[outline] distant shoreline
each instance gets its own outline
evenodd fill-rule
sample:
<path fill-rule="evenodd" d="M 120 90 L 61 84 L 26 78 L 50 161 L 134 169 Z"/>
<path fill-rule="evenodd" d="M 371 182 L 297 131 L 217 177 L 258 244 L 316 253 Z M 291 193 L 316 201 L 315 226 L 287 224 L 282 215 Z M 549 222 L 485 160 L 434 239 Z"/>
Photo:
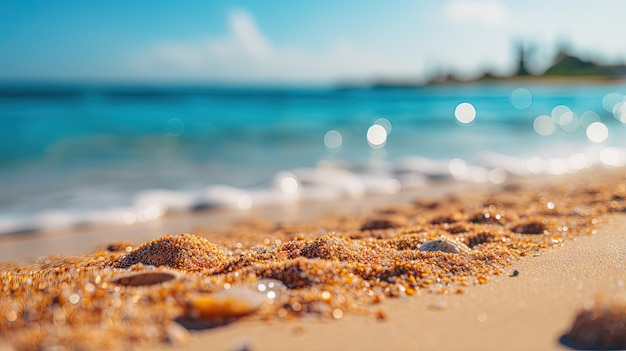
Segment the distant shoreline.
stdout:
<path fill-rule="evenodd" d="M 515 76 L 511 77 L 506 77 L 482 78 L 471 80 L 464 80 L 450 79 L 437 81 L 423 82 L 395 80 L 377 80 L 368 82 L 354 83 L 345 82 L 336 84 L 337 89 L 410 89 L 437 86 L 457 86 L 487 84 L 498 84 L 507 85 L 524 83 L 524 84 L 547 85 L 576 84 L 590 84 L 615 85 L 626 84 L 626 77 L 622 78 L 618 78 L 602 76 Z"/>
<path fill-rule="evenodd" d="M 179 95 L 186 93 L 190 90 L 200 90 L 213 93 L 222 91 L 233 92 L 278 91 L 299 90 L 303 91 L 312 90 L 405 89 L 421 88 L 435 86 L 456 86 L 484 84 L 516 84 L 520 83 L 542 85 L 575 84 L 617 85 L 626 83 L 626 77 L 613 77 L 598 75 L 594 76 L 524 76 L 498 77 L 490 76 L 467 80 L 462 80 L 453 78 L 427 81 L 420 81 L 416 79 L 388 79 L 384 78 L 365 80 L 353 79 L 340 79 L 326 83 L 314 82 L 306 82 L 278 83 L 274 82 L 260 83 L 228 83 L 204 81 L 116 81 L 86 80 L 82 81 L 62 80 L 0 80 L 0 98 L 10 98 L 30 96 L 59 97 L 65 97 L 69 95 L 81 95 L 86 91 L 92 93 L 107 93 L 127 95 L 132 95 L 150 93 L 158 96 L 167 91 L 167 95 L 172 95 L 172 90 Z"/>
<path fill-rule="evenodd" d="M 484 83 L 506 83 L 525 82 L 543 84 L 579 83 L 593 83 L 618 84 L 626 82 L 626 78 L 619 78 L 603 76 L 512 76 L 514 77 L 492 78 L 483 78 L 475 80 L 465 81 L 455 81 L 457 80 L 438 82 L 434 82 L 428 83 L 428 85 L 449 84 L 461 84 Z"/>

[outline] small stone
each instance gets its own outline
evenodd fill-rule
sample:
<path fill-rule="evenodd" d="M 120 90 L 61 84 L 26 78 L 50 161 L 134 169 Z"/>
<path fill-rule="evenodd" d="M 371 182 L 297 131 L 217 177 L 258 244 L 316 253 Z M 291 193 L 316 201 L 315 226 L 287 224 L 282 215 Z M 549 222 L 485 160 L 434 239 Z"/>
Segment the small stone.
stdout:
<path fill-rule="evenodd" d="M 387 314 L 384 310 L 380 309 L 378 309 L 375 314 L 376 314 L 376 318 L 381 321 L 387 319 Z"/>
<path fill-rule="evenodd" d="M 449 253 L 457 254 L 461 254 L 468 253 L 470 250 L 466 245 L 460 242 L 455 241 L 447 239 L 438 239 L 425 242 L 420 246 L 419 251 L 425 252 L 426 251 L 430 252 L 439 251 Z"/>
<path fill-rule="evenodd" d="M 233 288 L 222 290 L 216 293 L 197 295 L 190 300 L 188 314 L 190 317 L 203 319 L 223 319 L 243 316 L 254 312 L 260 308 L 265 302 L 265 296 L 246 288 L 231 287 Z"/>
<path fill-rule="evenodd" d="M 622 301 L 617 302 L 597 301 L 593 307 L 581 310 L 576 316 L 568 333 L 563 338 L 577 348 L 598 350 L 603 349 L 619 350 L 626 349 L 626 303 Z"/>

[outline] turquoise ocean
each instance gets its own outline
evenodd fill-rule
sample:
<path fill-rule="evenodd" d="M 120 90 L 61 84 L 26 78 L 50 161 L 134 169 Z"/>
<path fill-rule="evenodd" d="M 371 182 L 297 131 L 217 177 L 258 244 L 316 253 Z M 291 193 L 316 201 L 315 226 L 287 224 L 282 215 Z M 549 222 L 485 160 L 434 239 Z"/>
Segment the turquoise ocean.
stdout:
<path fill-rule="evenodd" d="M 103 224 L 130 224 L 158 219 L 167 213 L 222 207 L 239 211 L 257 207 L 312 201 L 322 202 L 429 187 L 443 180 L 488 183 L 501 183 L 512 177 L 572 173 L 592 167 L 616 167 L 626 164 L 626 84 L 584 84 L 482 83 L 474 84 L 428 86 L 412 88 L 232 87 L 165 85 L 59 84 L 0 84 L 0 234 Z"/>

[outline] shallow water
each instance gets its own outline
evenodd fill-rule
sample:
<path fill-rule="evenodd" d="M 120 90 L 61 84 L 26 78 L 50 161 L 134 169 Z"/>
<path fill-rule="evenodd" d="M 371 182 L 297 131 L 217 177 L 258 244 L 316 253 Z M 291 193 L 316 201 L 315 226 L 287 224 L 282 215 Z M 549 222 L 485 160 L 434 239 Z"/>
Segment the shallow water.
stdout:
<path fill-rule="evenodd" d="M 626 109 L 623 104 L 626 85 L 602 85 L 478 84 L 472 85 L 423 87 L 412 89 L 260 88 L 236 88 L 161 86 L 34 85 L 0 86 L 0 233 L 108 222 L 129 224 L 155 219 L 170 211 L 187 211 L 197 208 L 224 206 L 240 209 L 296 201 L 326 201 L 344 197 L 359 197 L 374 193 L 392 193 L 404 188 L 424 187 L 441 178 L 500 183 L 513 174 L 523 176 L 539 173 L 563 174 L 598 165 L 615 166 L 626 164 L 626 130 L 620 119 L 626 121 Z M 466 101 L 477 111 L 471 124 L 462 124 L 455 116 L 455 108 Z M 593 122 L 601 123 L 599 135 L 586 128 Z M 602 137 L 603 125 L 609 133 L 604 142 L 591 142 Z M 533 122 L 541 115 L 545 115 L 542 124 Z"/>

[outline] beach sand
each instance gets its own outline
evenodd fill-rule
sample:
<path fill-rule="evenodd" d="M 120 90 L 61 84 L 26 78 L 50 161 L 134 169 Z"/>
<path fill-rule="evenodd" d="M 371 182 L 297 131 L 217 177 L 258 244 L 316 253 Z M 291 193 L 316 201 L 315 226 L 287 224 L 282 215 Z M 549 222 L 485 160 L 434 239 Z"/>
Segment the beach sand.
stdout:
<path fill-rule="evenodd" d="M 612 298 L 626 295 L 626 217 L 623 213 L 626 188 L 623 170 L 596 170 L 575 176 L 519 182 L 501 187 L 459 187 L 428 194 L 409 194 L 339 204 L 339 209 L 328 215 L 329 205 L 276 209 L 257 212 L 254 220 L 243 214 L 230 212 L 173 217 L 157 223 L 121 228 L 98 228 L 6 238 L 0 242 L 1 261 L 15 260 L 20 263 L 2 266 L 3 301 L 0 346 L 10 350 L 10 343 L 24 347 L 24 335 L 48 342 L 47 346 L 68 346 L 79 349 L 87 344 L 68 342 L 77 326 L 71 319 L 72 313 L 86 321 L 89 311 L 79 310 L 89 294 L 76 292 L 85 289 L 95 292 L 97 309 L 111 309 L 107 320 L 125 322 L 113 304 L 141 303 L 165 306 L 157 325 L 170 325 L 168 318 L 175 315 L 191 316 L 190 310 L 203 312 L 203 302 L 184 290 L 198 282 L 190 278 L 207 272 L 204 261 L 195 266 L 186 259 L 162 261 L 174 268 L 182 268 L 183 283 L 166 282 L 137 288 L 113 284 L 112 278 L 121 274 L 146 271 L 145 267 L 123 265 L 125 255 L 142 260 L 141 252 L 154 253 L 155 244 L 138 245 L 168 233 L 188 232 L 200 235 L 224 249 L 213 256 L 219 262 L 246 253 L 257 260 L 262 256 L 251 247 L 273 248 L 268 261 L 279 261 L 280 248 L 295 241 L 299 258 L 312 255 L 319 269 L 336 269 L 348 261 L 366 260 L 358 255 L 366 251 L 367 243 L 391 242 L 417 262 L 421 260 L 444 265 L 458 265 L 454 274 L 436 267 L 406 266 L 392 283 L 372 287 L 373 297 L 337 283 L 319 285 L 324 289 L 336 289 L 326 297 L 313 283 L 283 292 L 285 298 L 241 318 L 228 318 L 226 323 L 184 323 L 191 331 L 155 327 L 148 333 L 137 332 L 136 338 L 114 347 L 136 346 L 163 349 L 268 350 L 314 349 L 351 350 L 359 349 L 432 350 L 480 349 L 489 350 L 564 350 L 573 345 L 562 339 L 581 309 L 593 306 L 598 294 Z M 50 269 L 45 262 L 27 269 L 18 268 L 42 255 L 57 254 L 66 256 L 93 250 L 119 240 L 131 241 L 100 252 L 106 267 L 105 272 L 87 256 L 80 259 L 50 258 L 47 264 L 62 268 L 61 278 L 70 279 L 68 292 L 54 290 L 58 296 L 38 305 L 42 310 L 29 314 L 30 321 L 42 319 L 31 335 L 22 332 L 29 323 L 18 324 L 25 308 L 8 308 L 11 302 L 20 301 L 22 307 L 31 297 L 16 296 L 23 288 L 12 286 L 10 280 L 27 271 Z M 418 252 L 425 240 L 443 236 L 474 246 L 471 253 Z M 200 289 L 206 292 L 221 290 L 222 285 L 250 285 L 252 278 L 230 274 L 230 284 L 216 277 Z M 384 250 L 366 257 L 373 264 L 387 264 L 385 259 L 403 257 Z M 131 332 L 104 328 L 92 341 L 118 338 Z M 509 238 L 516 246 L 505 252 L 491 239 Z M 286 284 L 295 284 L 299 281 L 278 268 L 273 277 L 283 277 Z M 92 268 L 104 278 L 91 283 L 71 281 L 70 277 L 94 279 Z M 337 229 L 317 246 L 311 246 L 317 238 L 329 234 L 328 227 Z M 430 280 L 429 273 L 444 278 L 442 284 Z M 325 273 L 312 275 L 322 280 L 333 280 Z M 308 313 L 297 313 L 306 306 L 317 306 Z M 148 328 L 130 321 L 126 328 Z M 350 266 L 365 277 L 361 265 Z M 171 294 L 175 298 L 156 301 L 162 295 Z M 336 237 L 350 237 L 352 241 L 334 241 Z M 167 272 L 173 270 L 160 268 L 147 271 Z M 54 323 L 46 327 L 45 318 L 52 318 Z M 427 273 L 416 280 L 410 274 Z M 458 213 L 453 207 L 458 205 L 466 210 Z M 188 245 L 176 237 L 175 245 Z M 291 310 L 274 305 L 279 301 Z M 95 317 L 93 327 L 103 323 Z M 62 324 L 56 317 L 63 312 Z M 482 266 L 473 261 L 490 262 Z M 235 265 L 234 272 L 244 271 Z M 354 287 L 363 287 L 361 280 Z"/>
<path fill-rule="evenodd" d="M 527 257 L 513 264 L 504 275 L 495 277 L 487 284 L 470 287 L 464 294 L 437 295 L 428 293 L 399 299 L 387 299 L 380 306 L 387 316 L 384 320 L 362 315 L 349 315 L 337 320 L 312 320 L 283 322 L 245 322 L 193 333 L 190 343 L 186 345 L 186 350 L 204 350 L 209 345 L 216 350 L 307 350 L 562 350 L 575 349 L 561 343 L 560 339 L 569 329 L 579 310 L 592 304 L 598 295 L 626 295 L 626 217 L 621 215 L 608 218 L 595 234 L 566 242 L 562 247 L 545 251 L 535 257 Z M 159 350 L 174 350 L 180 346 L 163 346 Z M 508 275 L 517 269 L 520 275 L 513 277 Z"/>

